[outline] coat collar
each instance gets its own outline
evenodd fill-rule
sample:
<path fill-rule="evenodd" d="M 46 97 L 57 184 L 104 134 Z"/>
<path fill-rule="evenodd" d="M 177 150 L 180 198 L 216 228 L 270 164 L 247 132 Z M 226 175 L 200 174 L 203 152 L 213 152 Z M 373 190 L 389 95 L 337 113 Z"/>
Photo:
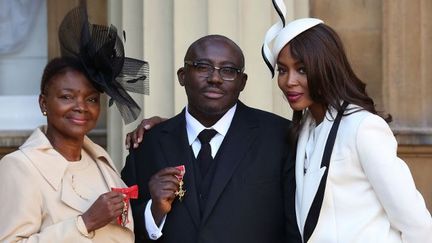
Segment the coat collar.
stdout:
<path fill-rule="evenodd" d="M 297 147 L 295 168 L 296 184 L 296 192 L 295 201 L 297 220 L 299 228 L 302 234 L 309 211 L 316 194 L 322 178 L 327 167 L 321 167 L 322 156 L 327 139 L 337 113 L 335 110 L 327 110 L 325 117 L 322 122 L 320 131 L 317 138 L 316 145 L 311 155 L 310 160 L 309 167 L 305 175 L 304 168 L 306 148 L 310 132 L 313 132 L 310 125 L 314 120 L 310 112 L 308 110 L 305 114 L 304 122 L 299 136 Z"/>
<path fill-rule="evenodd" d="M 44 126 L 36 129 L 19 149 L 35 167 L 43 177 L 54 190 L 59 191 L 62 202 L 72 208 L 80 212 L 86 212 L 93 202 L 80 198 L 74 190 L 69 180 L 63 180 L 63 178 L 69 163 L 63 156 L 54 149 L 45 135 L 46 127 Z M 84 138 L 83 148 L 96 163 L 109 190 L 113 187 L 126 187 L 109 156 L 103 148 L 93 142 L 87 137 Z M 129 223 L 125 226 L 132 230 L 133 228 L 133 221 L 130 206 L 128 215 Z"/>
<path fill-rule="evenodd" d="M 63 156 L 54 149 L 45 134 L 46 128 L 47 127 L 43 126 L 36 129 L 30 136 L 23 145 L 19 148 L 37 169 L 49 184 L 57 191 L 60 187 L 62 179 L 69 163 Z M 102 161 L 118 174 L 109 156 L 105 151 L 105 150 L 98 145 L 94 143 L 86 136 L 84 139 L 83 148 L 93 159 Z"/>

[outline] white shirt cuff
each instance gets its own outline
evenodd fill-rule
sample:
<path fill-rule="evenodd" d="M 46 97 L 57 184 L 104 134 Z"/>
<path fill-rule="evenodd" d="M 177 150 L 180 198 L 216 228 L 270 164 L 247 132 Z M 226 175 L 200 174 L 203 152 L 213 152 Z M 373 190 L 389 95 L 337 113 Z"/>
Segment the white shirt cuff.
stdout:
<path fill-rule="evenodd" d="M 146 206 L 144 214 L 145 225 L 148 235 L 150 239 L 155 240 L 159 239 L 162 235 L 162 229 L 164 225 L 166 218 L 166 214 L 163 218 L 160 226 L 158 227 L 155 222 L 151 211 L 152 200 L 149 200 Z"/>

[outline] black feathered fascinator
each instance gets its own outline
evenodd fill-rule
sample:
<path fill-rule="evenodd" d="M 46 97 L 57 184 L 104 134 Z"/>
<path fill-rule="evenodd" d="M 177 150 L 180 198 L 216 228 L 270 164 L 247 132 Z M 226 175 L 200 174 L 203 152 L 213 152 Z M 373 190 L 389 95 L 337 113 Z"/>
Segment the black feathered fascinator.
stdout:
<path fill-rule="evenodd" d="M 98 25 L 89 23 L 86 7 L 80 6 L 72 10 L 66 15 L 61 24 L 59 30 L 59 38 L 61 54 L 64 57 L 69 57 L 76 58 L 80 61 L 87 73 L 86 73 L 93 84 L 99 91 L 104 92 L 110 97 L 109 104 L 110 106 L 115 103 L 121 114 L 126 124 L 136 120 L 141 110 L 137 104 L 126 91 L 144 94 L 149 94 L 148 66 L 147 62 L 131 58 L 125 57 L 124 48 L 122 41 L 118 35 L 116 27 L 112 25 L 108 26 Z"/>

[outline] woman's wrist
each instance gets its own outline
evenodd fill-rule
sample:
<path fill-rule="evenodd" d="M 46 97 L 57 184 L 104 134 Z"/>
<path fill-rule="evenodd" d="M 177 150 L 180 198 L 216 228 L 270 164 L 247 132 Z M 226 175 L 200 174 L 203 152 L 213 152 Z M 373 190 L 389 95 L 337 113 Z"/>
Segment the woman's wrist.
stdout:
<path fill-rule="evenodd" d="M 91 239 L 94 237 L 95 233 L 94 231 L 89 231 L 86 225 L 82 216 L 83 215 L 78 215 L 76 219 L 76 226 L 79 232 L 84 236 Z"/>

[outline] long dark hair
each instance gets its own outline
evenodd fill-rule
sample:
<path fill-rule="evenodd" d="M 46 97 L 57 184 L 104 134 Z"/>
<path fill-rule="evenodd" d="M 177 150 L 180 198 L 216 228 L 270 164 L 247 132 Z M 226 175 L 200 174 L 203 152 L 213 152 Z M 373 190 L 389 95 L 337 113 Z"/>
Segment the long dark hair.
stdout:
<path fill-rule="evenodd" d="M 345 101 L 351 104 L 354 104 L 376 115 L 377 113 L 373 99 L 366 93 L 366 84 L 358 78 L 352 69 L 347 57 L 341 40 L 337 33 L 330 27 L 324 24 L 319 24 L 300 34 L 289 42 L 293 57 L 303 63 L 306 69 L 309 92 L 312 100 L 317 103 L 322 105 L 328 109 L 333 108 L 337 111 L 342 110 L 342 105 L 341 101 Z M 297 140 L 303 116 L 304 111 L 294 111 L 293 118 L 293 125 L 291 129 L 291 138 Z M 392 117 L 388 116 L 385 121 L 390 122 Z M 348 114 L 358 111 L 358 109 L 347 113 Z"/>

